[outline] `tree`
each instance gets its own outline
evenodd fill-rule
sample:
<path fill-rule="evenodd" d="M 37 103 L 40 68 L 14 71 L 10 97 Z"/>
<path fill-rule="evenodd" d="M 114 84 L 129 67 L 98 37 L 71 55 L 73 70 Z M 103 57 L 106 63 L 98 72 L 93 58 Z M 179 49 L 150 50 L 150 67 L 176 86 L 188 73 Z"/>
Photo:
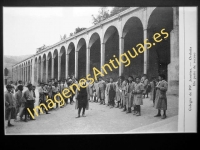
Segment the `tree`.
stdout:
<path fill-rule="evenodd" d="M 4 70 L 4 75 L 7 76 L 8 76 L 9 71 L 6 67 Z"/>
<path fill-rule="evenodd" d="M 60 35 L 61 40 L 63 40 L 67 38 L 66 34 L 65 33 L 63 37 L 61 36 Z"/>
<path fill-rule="evenodd" d="M 117 14 L 131 7 L 115 7 L 111 10 L 110 15 L 110 17 L 115 15 L 116 14 Z"/>
<path fill-rule="evenodd" d="M 70 36 L 74 36 L 73 35 L 86 29 L 87 28 L 83 28 L 77 27 L 74 32 L 75 33 L 70 33 L 69 37 Z"/>
<path fill-rule="evenodd" d="M 101 7 L 99 11 L 97 16 L 95 18 L 94 15 L 92 15 L 93 19 L 93 23 L 94 25 L 97 24 L 106 19 L 109 18 L 110 14 L 109 16 L 109 12 L 106 7 Z"/>
<path fill-rule="evenodd" d="M 73 36 L 75 34 L 71 33 L 70 34 L 69 36 Z"/>
<path fill-rule="evenodd" d="M 77 27 L 75 30 L 74 34 L 75 34 L 82 31 L 86 29 L 87 28 L 81 28 Z"/>
<path fill-rule="evenodd" d="M 92 17 L 93 21 L 93 23 L 94 25 L 101 22 L 102 21 L 106 19 L 119 13 L 131 7 L 113 7 L 113 8 L 109 14 L 109 12 L 106 7 L 101 7 L 97 16 L 95 18 L 94 15 L 92 15 L 93 19 Z"/>

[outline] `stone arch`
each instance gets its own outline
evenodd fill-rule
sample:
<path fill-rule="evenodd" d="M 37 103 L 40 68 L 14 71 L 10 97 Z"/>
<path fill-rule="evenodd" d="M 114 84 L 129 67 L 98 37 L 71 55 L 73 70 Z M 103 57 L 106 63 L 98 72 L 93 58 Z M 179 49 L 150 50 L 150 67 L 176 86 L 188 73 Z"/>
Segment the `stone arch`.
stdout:
<path fill-rule="evenodd" d="M 34 61 L 34 70 L 33 68 L 34 74 L 34 80 L 35 84 L 34 82 L 35 85 L 37 82 L 37 71 L 38 59 L 39 58 L 35 57 L 33 63 Z"/>
<path fill-rule="evenodd" d="M 27 77 L 27 81 L 30 82 L 30 68 L 31 70 L 30 65 L 30 60 L 28 60 L 28 68 L 27 66 L 28 70 L 27 73 L 28 73 Z"/>
<path fill-rule="evenodd" d="M 38 71 L 37 69 L 38 73 L 37 71 L 38 77 L 37 76 L 38 79 L 37 83 L 39 83 L 41 82 L 41 66 L 42 56 L 40 54 L 38 57 L 38 66 L 37 67 Z"/>
<path fill-rule="evenodd" d="M 48 65 L 48 70 L 47 75 L 48 73 L 47 78 L 47 82 L 50 78 L 51 80 L 52 66 L 52 53 L 50 50 L 47 55 Z"/>
<path fill-rule="evenodd" d="M 107 67 L 105 67 L 105 69 L 107 73 L 106 75 L 104 71 L 105 76 L 104 76 L 105 78 L 112 77 L 113 77 L 115 81 L 116 80 L 118 76 L 119 71 L 119 67 L 117 63 L 114 63 L 115 67 L 117 67 L 117 69 L 116 69 L 109 63 L 110 59 L 114 60 L 114 57 L 119 58 L 119 34 L 118 29 L 114 26 L 109 26 L 106 31 L 104 35 L 103 42 L 105 45 L 105 64 L 107 64 L 111 67 L 112 71 Z M 103 67 L 102 65 L 101 67 Z"/>
<path fill-rule="evenodd" d="M 54 78 L 57 79 L 58 79 L 58 51 L 56 48 L 53 52 L 54 64 Z"/>
<path fill-rule="evenodd" d="M 89 46 L 88 46 L 90 51 L 89 53 L 90 57 L 88 58 L 90 58 L 89 62 L 90 66 L 89 65 L 90 69 L 90 74 L 93 74 L 93 67 L 98 68 L 96 69 L 102 70 L 100 69 L 101 65 L 100 67 L 101 63 L 100 64 L 101 60 L 101 42 L 100 35 L 96 32 L 94 32 L 91 36 L 89 40 Z"/>
<path fill-rule="evenodd" d="M 130 75 L 134 77 L 138 76 L 142 76 L 143 75 L 144 53 L 139 54 L 136 58 L 131 58 L 127 52 L 129 50 L 132 55 L 136 54 L 135 53 L 133 50 L 134 47 L 137 52 L 137 50 L 136 45 L 141 43 L 142 44 L 143 44 L 144 38 L 143 30 L 143 26 L 141 20 L 137 17 L 130 17 L 126 22 L 124 25 L 122 32 L 122 37 L 124 40 L 124 52 L 126 52 L 130 59 L 130 65 L 126 67 L 124 67 L 124 71 L 122 75 L 126 77 L 126 78 Z"/>
<path fill-rule="evenodd" d="M 60 50 L 60 54 L 59 55 L 61 59 L 60 75 L 60 79 L 63 80 L 65 79 L 66 69 L 65 71 L 66 65 L 66 50 L 65 46 L 62 46 Z"/>
<path fill-rule="evenodd" d="M 42 55 L 42 59 L 43 67 L 40 69 L 42 69 L 41 74 L 42 83 L 43 82 L 47 81 L 46 80 L 46 61 L 47 57 L 45 53 Z"/>
<path fill-rule="evenodd" d="M 70 42 L 69 46 L 68 44 L 67 52 L 69 56 L 67 57 L 69 57 L 68 64 L 68 75 L 71 77 L 75 75 L 75 46 L 74 42 Z"/>
<path fill-rule="evenodd" d="M 147 73 L 149 76 L 150 77 L 157 77 L 159 73 L 161 73 L 165 74 L 167 80 L 168 78 L 168 65 L 170 62 L 170 36 L 166 37 L 168 38 L 163 38 L 167 35 L 162 34 L 161 31 L 162 29 L 169 34 L 173 28 L 173 8 L 171 7 L 158 7 L 154 9 L 150 15 L 148 20 L 147 31 L 147 38 L 148 36 L 150 42 L 155 44 L 147 51 L 149 51 L 148 56 L 148 68 Z M 159 33 L 161 37 L 158 39 L 162 41 L 160 42 L 155 42 L 153 38 L 152 38 L 155 33 Z"/>
<path fill-rule="evenodd" d="M 83 77 L 81 76 L 86 76 L 86 48 L 87 48 L 86 44 L 86 40 L 83 38 L 81 38 L 78 42 L 76 51 L 78 52 L 78 61 L 77 59 L 78 63 L 78 78 Z"/>

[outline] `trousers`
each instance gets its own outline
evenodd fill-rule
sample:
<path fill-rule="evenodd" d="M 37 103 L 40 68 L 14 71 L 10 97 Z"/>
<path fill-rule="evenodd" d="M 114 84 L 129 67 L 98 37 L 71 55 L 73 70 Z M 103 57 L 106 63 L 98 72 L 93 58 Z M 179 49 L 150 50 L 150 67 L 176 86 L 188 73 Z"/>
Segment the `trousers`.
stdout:
<path fill-rule="evenodd" d="M 78 109 L 78 113 L 79 117 L 82 109 L 83 107 L 83 111 L 82 114 L 85 114 L 85 108 L 87 107 L 83 106 L 81 107 L 79 107 Z"/>

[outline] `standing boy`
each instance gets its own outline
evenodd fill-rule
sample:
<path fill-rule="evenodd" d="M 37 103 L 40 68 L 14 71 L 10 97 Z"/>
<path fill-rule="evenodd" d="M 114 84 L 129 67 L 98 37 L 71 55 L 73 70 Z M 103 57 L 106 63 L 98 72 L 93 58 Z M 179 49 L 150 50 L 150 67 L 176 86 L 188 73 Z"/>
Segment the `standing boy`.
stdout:
<path fill-rule="evenodd" d="M 166 93 L 168 89 L 168 84 L 165 80 L 165 76 L 164 74 L 160 74 L 158 78 L 159 78 L 159 82 L 157 86 L 156 87 L 156 95 L 155 104 L 155 108 L 158 109 L 158 114 L 155 116 L 153 117 L 157 117 L 161 116 L 161 110 L 163 110 L 163 114 L 162 119 L 164 119 L 168 116 L 166 116 L 167 104 L 167 100 Z"/>
<path fill-rule="evenodd" d="M 142 95 L 144 90 L 144 86 L 143 83 L 140 82 L 140 78 L 138 77 L 136 77 L 136 79 L 135 88 L 133 92 L 134 94 L 134 102 L 133 100 L 134 111 L 133 115 L 140 116 L 141 114 L 140 104 L 141 105 L 143 105 L 143 99 Z"/>

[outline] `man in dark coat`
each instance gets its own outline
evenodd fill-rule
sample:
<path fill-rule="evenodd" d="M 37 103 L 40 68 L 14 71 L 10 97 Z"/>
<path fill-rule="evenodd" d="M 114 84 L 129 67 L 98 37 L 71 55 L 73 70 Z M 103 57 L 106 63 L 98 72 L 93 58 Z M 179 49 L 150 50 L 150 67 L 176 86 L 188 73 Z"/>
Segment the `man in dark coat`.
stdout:
<path fill-rule="evenodd" d="M 29 88 L 25 91 L 23 96 L 26 101 L 25 108 L 25 120 L 23 121 L 27 122 L 27 117 L 29 114 L 27 110 L 29 107 L 29 109 L 34 116 L 34 111 L 33 111 L 35 100 L 34 95 L 32 89 L 32 84 L 29 84 L 25 87 Z M 30 117 L 30 120 L 36 120 L 34 118 Z"/>
<path fill-rule="evenodd" d="M 79 118 L 80 116 L 80 114 L 83 107 L 82 116 L 85 117 L 85 109 L 88 109 L 88 102 L 87 95 L 88 97 L 87 90 L 86 88 L 81 88 L 85 86 L 86 86 L 86 82 L 83 81 L 79 84 L 82 84 L 82 87 L 80 87 L 80 91 L 79 92 L 76 88 L 76 95 L 75 97 L 77 100 L 76 108 L 78 108 L 78 116 L 75 118 Z"/>

